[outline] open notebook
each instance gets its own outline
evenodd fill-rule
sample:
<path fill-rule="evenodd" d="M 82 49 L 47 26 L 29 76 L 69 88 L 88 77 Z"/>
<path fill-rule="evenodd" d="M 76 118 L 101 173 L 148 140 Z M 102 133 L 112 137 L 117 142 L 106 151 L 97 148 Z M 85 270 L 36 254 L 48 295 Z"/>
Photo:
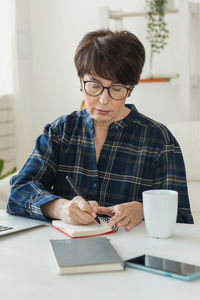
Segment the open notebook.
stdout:
<path fill-rule="evenodd" d="M 52 222 L 52 226 L 56 229 L 60 231 L 65 234 L 71 238 L 83 237 L 96 236 L 106 234 L 113 233 L 118 230 L 116 227 L 111 228 L 108 224 L 109 217 L 100 217 L 101 225 L 96 222 L 91 224 L 85 225 L 77 225 L 67 224 L 59 220 L 53 220 Z"/>

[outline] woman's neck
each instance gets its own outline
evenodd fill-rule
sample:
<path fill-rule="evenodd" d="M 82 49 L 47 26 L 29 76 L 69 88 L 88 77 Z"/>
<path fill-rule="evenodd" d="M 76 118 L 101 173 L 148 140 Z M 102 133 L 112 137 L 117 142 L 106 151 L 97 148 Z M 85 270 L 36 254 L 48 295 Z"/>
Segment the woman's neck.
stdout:
<path fill-rule="evenodd" d="M 96 132 L 103 133 L 107 133 L 108 131 L 109 126 L 113 123 L 117 121 L 119 121 L 123 119 L 129 114 L 131 110 L 129 108 L 125 107 L 124 108 L 123 113 L 115 120 L 113 120 L 109 122 L 101 122 L 94 120 L 93 119 L 94 131 Z"/>

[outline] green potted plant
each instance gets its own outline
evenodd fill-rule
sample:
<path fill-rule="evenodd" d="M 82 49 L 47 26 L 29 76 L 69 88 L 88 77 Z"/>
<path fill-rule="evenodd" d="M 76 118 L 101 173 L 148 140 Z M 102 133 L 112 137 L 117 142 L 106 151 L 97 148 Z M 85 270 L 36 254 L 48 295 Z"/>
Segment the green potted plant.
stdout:
<path fill-rule="evenodd" d="M 153 57 L 155 53 L 159 53 L 164 49 L 167 44 L 167 40 L 169 36 L 169 31 L 167 28 L 167 24 L 164 19 L 165 15 L 165 11 L 168 3 L 168 0 L 145 0 L 146 4 L 147 13 L 146 17 L 147 21 L 147 38 L 150 44 L 150 58 L 149 63 L 150 76 L 151 78 L 152 74 Z"/>
<path fill-rule="evenodd" d="M 2 176 L 2 172 L 4 168 L 4 160 L 2 159 L 0 159 L 0 180 L 12 174 L 16 171 L 16 167 L 11 168 L 11 169 L 4 174 Z"/>

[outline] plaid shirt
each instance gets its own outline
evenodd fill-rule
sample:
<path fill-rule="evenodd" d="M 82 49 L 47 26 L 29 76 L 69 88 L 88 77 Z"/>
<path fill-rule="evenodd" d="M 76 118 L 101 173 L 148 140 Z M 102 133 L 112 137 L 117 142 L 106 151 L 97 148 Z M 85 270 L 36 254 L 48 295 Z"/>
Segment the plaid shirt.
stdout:
<path fill-rule="evenodd" d="M 107 136 L 97 164 L 95 151 L 93 122 L 86 110 L 76 111 L 69 115 L 61 117 L 44 128 L 43 134 L 38 137 L 33 152 L 20 172 L 11 179 L 11 192 L 7 208 L 8 213 L 41 219 L 45 219 L 40 209 L 41 205 L 55 199 L 62 198 L 72 199 L 76 195 L 66 180 L 66 174 L 71 176 L 87 200 L 95 200 L 102 206 L 109 206 L 131 201 L 142 201 L 142 192 L 151 189 L 171 189 L 179 192 L 179 201 L 178 222 L 192 223 L 193 219 L 190 210 L 183 157 L 178 143 L 168 129 L 163 125 L 139 113 L 134 106 L 130 104 L 126 106 L 132 110 L 124 119 L 112 123 L 109 127 Z"/>

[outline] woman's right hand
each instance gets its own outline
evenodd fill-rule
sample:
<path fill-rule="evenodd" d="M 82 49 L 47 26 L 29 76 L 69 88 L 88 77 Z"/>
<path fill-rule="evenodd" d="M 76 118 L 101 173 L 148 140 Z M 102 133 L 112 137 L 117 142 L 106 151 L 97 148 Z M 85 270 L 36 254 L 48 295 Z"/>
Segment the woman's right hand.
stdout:
<path fill-rule="evenodd" d="M 88 224 L 93 223 L 96 216 L 97 209 L 98 203 L 95 201 L 90 201 L 88 202 L 81 197 L 77 196 L 72 199 L 73 200 L 68 200 L 63 198 L 57 199 L 42 205 L 41 208 L 42 213 L 47 217 L 48 217 L 52 219 L 59 219 L 66 223 L 71 224 L 77 225 L 84 224 Z"/>

